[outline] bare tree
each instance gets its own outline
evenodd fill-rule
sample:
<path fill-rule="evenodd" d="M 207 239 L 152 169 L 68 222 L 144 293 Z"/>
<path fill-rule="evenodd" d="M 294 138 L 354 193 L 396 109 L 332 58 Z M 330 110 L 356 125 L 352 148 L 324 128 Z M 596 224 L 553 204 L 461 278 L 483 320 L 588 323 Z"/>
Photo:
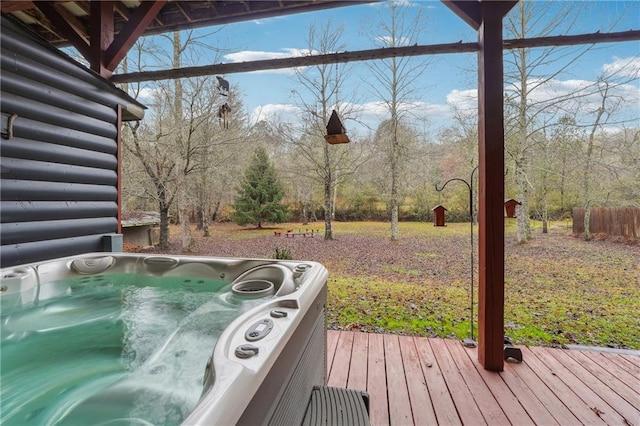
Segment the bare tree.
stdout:
<path fill-rule="evenodd" d="M 342 145 L 334 146 L 327 144 L 324 137 L 332 108 L 338 111 L 345 120 L 351 113 L 340 100 L 340 88 L 345 79 L 345 67 L 339 64 L 323 64 L 296 71 L 297 81 L 301 89 L 295 91 L 299 107 L 308 119 L 305 129 L 296 129 L 290 126 L 281 126 L 281 133 L 288 135 L 287 140 L 294 144 L 297 155 L 309 164 L 306 176 L 322 182 L 324 197 L 324 217 L 325 227 L 324 240 L 333 240 L 332 222 L 337 188 L 341 177 L 350 172 L 350 164 L 354 158 L 350 153 L 350 147 Z M 324 54 L 336 52 L 344 49 L 342 38 L 344 28 L 334 26 L 329 20 L 323 27 L 313 25 L 309 29 L 307 41 L 310 53 Z"/>
<path fill-rule="evenodd" d="M 376 84 L 370 86 L 374 94 L 382 99 L 389 114 L 388 128 L 390 136 L 388 140 L 389 147 L 387 159 L 389 167 L 390 192 L 389 196 L 391 228 L 391 240 L 397 240 L 399 236 L 398 223 L 400 199 L 400 186 L 404 146 L 407 142 L 402 139 L 399 130 L 401 121 L 406 117 L 410 106 L 409 101 L 415 90 L 414 82 L 426 70 L 427 64 L 424 60 L 418 60 L 408 57 L 394 57 L 369 63 L 369 68 L 373 74 Z M 372 26 L 374 33 L 374 42 L 378 45 L 384 47 L 396 47 L 410 45 L 416 43 L 419 32 L 423 24 L 421 12 L 416 13 L 413 18 L 409 21 L 406 5 L 393 1 L 385 4 L 388 8 L 381 13 L 378 25 Z"/>
<path fill-rule="evenodd" d="M 582 47 L 567 59 L 568 47 L 554 47 L 534 50 L 529 48 L 510 49 L 511 56 L 505 59 L 505 79 L 511 82 L 508 88 L 509 97 L 505 99 L 507 116 L 505 126 L 507 134 L 506 151 L 510 157 L 513 165 L 513 177 L 516 187 L 518 200 L 521 204 L 517 218 L 517 242 L 522 243 L 528 241 L 531 237 L 529 200 L 532 186 L 529 174 L 533 152 L 537 145 L 536 135 L 549 118 L 541 119 L 545 115 L 563 114 L 563 102 L 577 95 L 561 93 L 551 98 L 537 99 L 535 94 L 542 90 L 562 72 L 569 68 L 593 46 Z M 535 9 L 542 6 L 532 2 L 522 1 L 506 19 L 505 30 L 512 38 L 522 38 L 548 35 L 561 27 L 569 29 L 576 23 L 580 15 L 580 8 L 584 6 L 573 3 L 559 6 L 554 16 L 544 22 L 534 18 L 541 15 Z M 557 64 L 557 68 L 551 73 L 539 71 L 548 69 L 553 64 Z"/>
<path fill-rule="evenodd" d="M 204 163 L 200 159 L 202 153 L 207 144 L 204 128 L 212 122 L 217 112 L 217 99 L 212 76 L 183 81 L 175 80 L 171 83 L 159 83 L 152 87 L 153 99 L 151 105 L 151 113 L 143 126 L 139 123 L 129 125 L 130 133 L 123 138 L 125 151 L 137 159 L 152 183 L 154 195 L 160 212 L 160 248 L 168 250 L 168 234 L 169 212 L 174 202 L 178 202 L 178 214 L 182 228 L 181 233 L 183 250 L 190 251 L 192 243 L 188 216 L 194 204 L 190 191 L 191 185 L 188 176 L 201 168 Z M 182 65 L 182 56 L 199 40 L 189 32 L 184 43 L 179 32 L 174 32 L 170 37 L 172 50 L 170 54 L 163 56 L 151 42 L 140 41 L 136 47 L 138 67 L 143 69 L 145 60 L 159 60 L 168 56 L 172 65 L 176 67 Z M 135 88 L 129 87 L 130 90 L 140 93 L 139 87 Z"/>

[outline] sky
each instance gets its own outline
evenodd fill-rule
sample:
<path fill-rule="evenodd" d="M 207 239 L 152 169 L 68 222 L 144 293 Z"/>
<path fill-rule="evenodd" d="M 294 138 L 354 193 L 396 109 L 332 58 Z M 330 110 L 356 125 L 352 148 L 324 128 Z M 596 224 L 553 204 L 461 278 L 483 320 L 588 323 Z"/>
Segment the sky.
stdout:
<path fill-rule="evenodd" d="M 237 23 L 201 29 L 194 31 L 212 49 L 200 55 L 193 65 L 204 65 L 296 56 L 308 51 L 307 35 L 311 25 L 322 26 L 329 22 L 336 27 L 343 26 L 344 51 L 353 51 L 381 47 L 374 42 L 381 35 L 380 22 L 389 16 L 388 2 L 343 7 L 326 10 Z M 418 57 L 412 60 L 427 64 L 423 71 L 411 84 L 411 89 L 403 100 L 414 117 L 433 135 L 452 123 L 453 107 L 473 112 L 475 108 L 477 79 L 475 52 Z M 540 65 L 530 77 L 532 82 L 557 72 L 566 64 L 571 64 L 533 94 L 535 99 L 542 99 L 592 84 L 598 77 L 624 65 L 626 74 L 640 71 L 640 41 L 596 45 L 584 52 L 584 46 L 563 48 L 549 64 Z M 536 0 L 537 15 L 530 36 L 580 34 L 584 33 L 640 30 L 640 1 L 560 1 L 550 2 Z M 298 96 L 305 96 L 293 69 L 245 73 L 235 73 L 224 76 L 241 94 L 246 111 L 253 120 L 299 117 Z M 409 18 L 422 14 L 419 34 L 412 41 L 421 45 L 476 41 L 476 32 L 439 1 L 399 0 Z M 388 115 L 376 94 L 380 83 L 371 75 L 370 63 L 358 62 L 348 64 L 340 101 L 356 104 L 361 111 L 359 123 L 346 121 L 347 128 L 358 134 L 365 133 Z M 620 88 L 627 103 L 624 114 L 632 126 L 640 126 L 640 80 L 636 78 Z M 562 19 L 556 26 L 552 24 L 566 9 L 581 12 Z M 542 50 L 535 49 L 532 58 Z M 547 25 L 554 28 L 550 31 L 546 30 Z"/>

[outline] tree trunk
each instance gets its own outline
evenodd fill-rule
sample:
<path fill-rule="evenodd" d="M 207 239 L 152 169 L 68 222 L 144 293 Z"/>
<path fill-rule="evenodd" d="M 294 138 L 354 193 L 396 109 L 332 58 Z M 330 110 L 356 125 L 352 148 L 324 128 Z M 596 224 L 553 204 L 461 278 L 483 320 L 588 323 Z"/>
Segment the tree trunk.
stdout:
<path fill-rule="evenodd" d="M 324 143 L 324 157 L 325 161 L 324 165 L 325 169 L 324 184 L 324 188 L 325 226 L 325 231 L 324 240 L 333 240 L 332 227 L 332 220 L 331 215 L 332 211 L 331 186 L 333 178 L 329 154 L 329 148 L 327 143 Z"/>
<path fill-rule="evenodd" d="M 391 197 L 390 201 L 391 215 L 391 240 L 393 241 L 398 240 L 399 236 L 398 223 L 399 217 L 399 213 L 398 174 L 398 164 L 396 156 L 397 144 L 394 140 L 393 146 L 391 170 Z"/>
<path fill-rule="evenodd" d="M 592 238 L 590 230 L 590 217 L 591 213 L 590 206 L 590 201 L 586 201 L 584 209 L 585 209 L 583 224 L 585 232 L 585 241 L 591 241 Z"/>
<path fill-rule="evenodd" d="M 515 163 L 515 170 L 514 170 L 518 201 L 520 201 L 519 212 L 516 219 L 517 229 L 516 237 L 519 244 L 524 243 L 531 239 L 531 231 L 529 217 L 529 192 L 527 179 L 527 175 L 524 162 L 526 161 L 522 155 Z"/>
<path fill-rule="evenodd" d="M 160 226 L 159 245 L 160 250 L 169 250 L 169 210 L 170 206 L 166 204 L 165 200 L 161 199 L 159 201 L 160 222 Z"/>
<path fill-rule="evenodd" d="M 332 230 L 331 209 L 331 184 L 325 180 L 324 186 L 325 190 L 325 197 L 324 204 L 325 212 L 324 216 L 325 226 L 325 231 L 324 240 L 333 240 Z"/>
<path fill-rule="evenodd" d="M 309 221 L 308 219 L 307 212 L 307 203 L 308 202 L 304 201 L 302 203 L 302 223 L 303 225 L 307 225 Z"/>
<path fill-rule="evenodd" d="M 546 182 L 543 186 L 542 205 L 542 233 L 544 234 L 548 233 L 548 214 L 547 193 L 547 189 Z"/>
<path fill-rule="evenodd" d="M 217 219 L 217 215 L 218 215 L 221 204 L 221 197 L 218 197 L 218 198 L 215 203 L 213 209 L 211 213 L 211 221 L 215 222 Z"/>
<path fill-rule="evenodd" d="M 590 182 L 593 165 L 592 163 L 595 140 L 595 134 L 606 111 L 605 107 L 608 94 L 609 83 L 604 82 L 599 88 L 601 99 L 601 103 L 597 111 L 596 118 L 590 132 L 587 143 L 587 147 L 583 185 L 585 205 L 584 225 L 585 233 L 585 241 L 591 241 L 590 223 L 591 193 Z"/>
<path fill-rule="evenodd" d="M 202 201 L 200 198 L 198 205 L 197 207 L 196 205 L 196 230 L 203 230 L 204 226 L 204 217 L 203 210 Z"/>
<path fill-rule="evenodd" d="M 203 237 L 210 237 L 209 222 L 210 213 L 209 212 L 207 206 L 203 206 L 202 219 L 202 225 Z"/>

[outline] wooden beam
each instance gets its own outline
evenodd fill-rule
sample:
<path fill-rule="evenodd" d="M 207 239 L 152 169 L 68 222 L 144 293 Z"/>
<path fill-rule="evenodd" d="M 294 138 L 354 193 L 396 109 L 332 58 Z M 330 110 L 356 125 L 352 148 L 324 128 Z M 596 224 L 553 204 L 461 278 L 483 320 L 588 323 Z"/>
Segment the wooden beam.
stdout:
<path fill-rule="evenodd" d="M 167 2 L 167 0 L 150 1 L 142 2 L 131 15 L 129 20 L 120 32 L 115 38 L 105 53 L 105 66 L 108 70 L 113 71 L 124 57 L 137 40 L 144 32 L 147 27 Z"/>
<path fill-rule="evenodd" d="M 626 31 L 609 33 L 601 33 L 599 32 L 586 34 L 574 35 L 555 36 L 505 40 L 502 46 L 506 49 L 525 48 L 555 46 L 559 46 L 615 42 L 636 41 L 640 40 L 640 30 L 630 30 Z"/>
<path fill-rule="evenodd" d="M 485 369 L 493 371 L 502 371 L 504 367 L 503 351 L 504 335 L 504 160 L 503 59 L 502 20 L 506 12 L 504 7 L 496 6 L 497 2 L 483 1 L 481 5 L 482 9 L 482 22 L 478 31 L 478 42 L 480 49 L 478 56 L 478 111 L 479 175 L 479 254 L 478 258 L 479 278 L 478 335 L 478 359 Z"/>
<path fill-rule="evenodd" d="M 0 9 L 2 13 L 10 13 L 27 10 L 33 9 L 35 7 L 32 1 L 2 1 L 0 4 Z"/>
<path fill-rule="evenodd" d="M 90 33 L 91 55 L 89 59 L 91 69 L 98 73 L 105 78 L 109 78 L 113 72 L 106 67 L 105 50 L 111 45 L 114 38 L 114 32 L 113 1 L 92 1 L 90 4 Z"/>
<path fill-rule="evenodd" d="M 464 0 L 466 1 L 458 0 L 442 0 L 443 4 L 474 29 L 478 30 L 481 24 L 481 13 L 480 2 L 477 0 Z"/>
<path fill-rule="evenodd" d="M 91 56 L 91 52 L 89 42 L 84 35 L 77 31 L 62 15 L 55 7 L 55 2 L 47 1 L 37 1 L 33 3 L 64 37 L 88 60 Z"/>
<path fill-rule="evenodd" d="M 117 74 L 112 77 L 112 81 L 116 83 L 158 80 L 218 74 L 228 74 L 264 70 L 316 65 L 323 63 L 343 63 L 349 61 L 361 61 L 393 57 L 474 52 L 479 50 L 478 44 L 471 42 L 459 42 L 447 44 L 411 46 L 392 48 L 385 48 L 342 53 L 246 62 L 239 63 L 217 64 L 195 67 L 135 73 Z M 504 40 L 503 45 L 504 49 L 602 43 L 611 42 L 636 41 L 640 39 L 640 29 L 621 32 L 607 33 L 596 33 L 576 35 Z"/>
<path fill-rule="evenodd" d="M 217 74 L 228 74 L 235 73 L 318 65 L 362 61 L 392 57 L 471 52 L 477 52 L 479 48 L 477 43 L 466 43 L 458 42 L 446 44 L 381 48 L 359 51 L 276 59 L 221 64 L 165 70 L 118 74 L 112 76 L 111 81 L 115 83 L 133 82 L 193 77 Z"/>

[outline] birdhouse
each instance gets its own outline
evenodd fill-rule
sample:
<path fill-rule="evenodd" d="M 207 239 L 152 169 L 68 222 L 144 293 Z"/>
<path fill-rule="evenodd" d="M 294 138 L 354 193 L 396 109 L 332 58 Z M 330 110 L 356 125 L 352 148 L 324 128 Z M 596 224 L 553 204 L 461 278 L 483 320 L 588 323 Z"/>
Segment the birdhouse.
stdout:
<path fill-rule="evenodd" d="M 350 141 L 346 133 L 346 129 L 342 123 L 336 111 L 333 110 L 328 123 L 326 127 L 327 129 L 327 134 L 324 139 L 330 144 L 334 144 L 349 143 Z"/>
<path fill-rule="evenodd" d="M 445 223 L 445 211 L 448 211 L 447 210 L 444 206 L 440 205 L 438 205 L 432 209 L 434 213 L 434 226 L 446 226 Z"/>
<path fill-rule="evenodd" d="M 510 218 L 515 218 L 516 216 L 515 212 L 516 208 L 517 205 L 521 205 L 521 203 L 513 199 L 509 199 L 504 202 L 505 216 L 505 217 Z"/>

